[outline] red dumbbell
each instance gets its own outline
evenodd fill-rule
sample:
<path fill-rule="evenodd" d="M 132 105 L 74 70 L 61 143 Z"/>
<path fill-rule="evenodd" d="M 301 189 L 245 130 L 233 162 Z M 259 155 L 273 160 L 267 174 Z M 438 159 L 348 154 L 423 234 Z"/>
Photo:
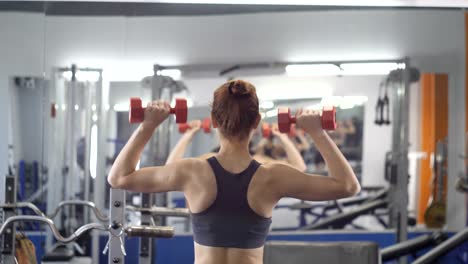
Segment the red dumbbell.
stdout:
<path fill-rule="evenodd" d="M 205 118 L 202 122 L 201 127 L 206 134 L 211 133 L 211 119 L 209 118 Z M 191 126 L 187 123 L 181 123 L 183 124 L 179 124 L 178 127 L 180 133 L 185 133 L 190 127 Z"/>
<path fill-rule="evenodd" d="M 270 138 L 272 133 L 272 129 L 270 125 L 271 124 L 265 123 L 263 123 L 261 129 L 262 133 L 262 137 L 265 138 Z"/>
<path fill-rule="evenodd" d="M 145 108 L 142 107 L 142 101 L 140 98 L 132 97 L 130 100 L 129 123 L 141 123 L 144 119 L 144 114 Z M 187 123 L 187 114 L 188 110 L 187 103 L 186 99 L 176 98 L 175 108 L 170 108 L 170 114 L 175 114 L 176 118 L 176 123 Z"/>
<path fill-rule="evenodd" d="M 296 117 L 291 115 L 291 112 L 289 108 L 278 108 L 278 125 L 280 132 L 285 133 L 289 133 L 291 129 L 291 124 L 296 124 Z M 321 117 L 322 125 L 323 130 L 336 130 L 336 108 L 332 106 L 324 106 Z"/>

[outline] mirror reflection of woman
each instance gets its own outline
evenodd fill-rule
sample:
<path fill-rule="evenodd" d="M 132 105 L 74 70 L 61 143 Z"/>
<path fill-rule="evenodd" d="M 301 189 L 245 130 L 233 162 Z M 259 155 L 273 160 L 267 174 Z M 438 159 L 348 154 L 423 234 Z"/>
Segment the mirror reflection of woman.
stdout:
<path fill-rule="evenodd" d="M 330 138 L 321 127 L 320 114 L 313 110 L 300 111 L 296 114 L 297 124 L 309 134 L 324 158 L 329 169 L 329 177 L 308 174 L 286 164 L 274 162 L 262 164 L 253 159 L 249 151 L 249 142 L 260 121 L 259 107 L 255 87 L 247 82 L 238 80 L 228 82 L 219 87 L 214 93 L 211 113 L 213 126 L 218 128 L 219 133 L 220 151 L 209 159 L 195 158 L 181 159 L 162 166 L 135 169 L 144 147 L 148 142 L 156 128 L 169 116 L 170 108 L 169 103 L 158 101 L 149 103 L 145 111 L 143 123 L 138 127 L 118 156 L 108 176 L 108 181 L 112 187 L 138 192 L 157 192 L 182 191 L 188 201 L 194 235 L 195 264 L 259 264 L 263 263 L 263 247 L 270 228 L 272 211 L 281 198 L 290 197 L 310 201 L 338 199 L 354 195 L 361 189 L 351 166 Z"/>

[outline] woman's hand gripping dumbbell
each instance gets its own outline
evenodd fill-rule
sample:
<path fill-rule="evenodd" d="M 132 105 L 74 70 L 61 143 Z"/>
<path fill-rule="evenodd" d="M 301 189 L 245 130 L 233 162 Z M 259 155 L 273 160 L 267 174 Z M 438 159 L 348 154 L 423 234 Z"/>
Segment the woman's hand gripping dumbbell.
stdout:
<path fill-rule="evenodd" d="M 325 130 L 332 130 L 336 129 L 336 108 L 332 106 L 328 106 L 323 108 L 321 116 L 318 111 L 312 110 L 298 110 L 295 116 L 292 116 L 289 108 L 278 108 L 278 125 L 280 132 L 285 133 L 289 133 L 291 129 L 292 124 L 297 124 L 300 128 L 309 133 L 314 133 L 318 131 Z"/>
<path fill-rule="evenodd" d="M 169 103 L 161 101 L 155 101 L 148 103 L 147 107 L 145 108 L 142 107 L 142 99 L 134 97 L 130 99 L 129 122 L 132 123 L 138 123 L 145 122 L 152 125 L 156 126 L 158 125 L 167 118 L 169 114 L 174 114 L 176 117 L 176 123 L 187 123 L 187 114 L 188 110 L 187 103 L 186 99 L 177 98 L 175 103 L 175 107 L 173 108 L 170 107 Z"/>
<path fill-rule="evenodd" d="M 178 129 L 180 133 L 184 133 L 192 131 L 196 132 L 197 131 L 200 129 L 203 129 L 204 133 L 208 134 L 211 133 L 211 120 L 210 118 L 206 118 L 202 121 L 198 120 L 194 120 L 188 123 L 186 123 L 178 124 Z"/>

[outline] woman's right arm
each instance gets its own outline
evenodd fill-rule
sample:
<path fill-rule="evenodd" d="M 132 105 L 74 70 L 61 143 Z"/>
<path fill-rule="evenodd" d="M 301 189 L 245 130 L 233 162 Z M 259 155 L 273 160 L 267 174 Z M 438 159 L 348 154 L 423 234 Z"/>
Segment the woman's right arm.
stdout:
<path fill-rule="evenodd" d="M 172 162 L 180 160 L 184 158 L 185 153 L 188 146 L 192 141 L 195 134 L 200 130 L 201 126 L 201 121 L 199 120 L 194 120 L 189 123 L 189 128 L 182 136 L 176 145 L 170 153 L 166 161 L 166 164 L 172 163 Z"/>
<path fill-rule="evenodd" d="M 278 199 L 284 197 L 292 197 L 304 200 L 332 200 L 351 196 L 357 194 L 360 190 L 360 185 L 351 167 L 346 159 L 336 145 L 321 127 L 320 114 L 315 111 L 309 111 L 301 112 L 297 113 L 297 124 L 311 136 L 317 148 L 325 160 L 329 170 L 329 177 L 325 176 L 311 175 L 285 165 L 275 163 L 269 164 L 265 167 L 270 175 L 271 190 L 273 190 Z"/>
<path fill-rule="evenodd" d="M 280 141 L 283 146 L 286 153 L 287 159 L 288 164 L 301 171 L 306 171 L 307 167 L 302 156 L 296 147 L 295 147 L 293 142 L 289 139 L 288 135 L 280 133 L 277 127 L 272 128 L 272 132 Z"/>

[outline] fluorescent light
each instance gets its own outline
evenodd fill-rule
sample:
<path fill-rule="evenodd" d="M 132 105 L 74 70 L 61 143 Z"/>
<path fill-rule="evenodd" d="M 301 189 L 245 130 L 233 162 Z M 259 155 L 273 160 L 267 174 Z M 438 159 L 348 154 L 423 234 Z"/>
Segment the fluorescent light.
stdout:
<path fill-rule="evenodd" d="M 263 119 L 266 117 L 265 113 L 261 112 L 260 115 L 262 120 Z"/>
<path fill-rule="evenodd" d="M 94 179 L 96 178 L 97 170 L 97 126 L 95 123 L 91 128 L 90 150 L 90 154 L 89 152 L 90 158 L 90 176 Z"/>
<path fill-rule="evenodd" d="M 337 65 L 331 64 L 290 64 L 285 67 L 285 70 L 288 76 L 313 76 L 334 75 L 340 75 L 341 70 L 340 69 Z"/>
<path fill-rule="evenodd" d="M 116 103 L 118 104 L 114 104 L 113 109 L 116 112 L 124 112 L 129 111 L 129 104 L 127 103 Z"/>
<path fill-rule="evenodd" d="M 406 64 L 400 63 L 344 63 L 340 65 L 342 71 L 342 75 L 387 75 L 391 71 L 397 69 L 404 69 Z"/>
<path fill-rule="evenodd" d="M 263 101 L 287 100 L 302 99 L 314 99 L 321 98 L 333 95 L 333 88 L 330 83 L 322 82 L 313 82 L 307 81 L 303 82 L 275 81 L 267 81 L 269 82 L 260 83 L 257 85 L 257 94 L 259 98 Z"/>
<path fill-rule="evenodd" d="M 79 105 L 77 104 L 76 103 L 74 107 L 75 111 L 78 111 L 79 109 Z"/>
<path fill-rule="evenodd" d="M 329 96 L 331 97 L 326 97 L 322 98 L 320 104 L 309 107 L 309 109 L 317 109 L 311 107 L 321 107 L 318 109 L 320 109 L 324 106 L 333 106 L 338 107 L 341 109 L 350 109 L 356 106 L 358 106 L 362 105 L 369 100 L 367 96 Z"/>
<path fill-rule="evenodd" d="M 278 110 L 276 109 L 272 109 L 274 110 L 270 110 L 266 112 L 266 116 L 267 118 L 272 117 L 273 117 L 277 116 Z"/>
<path fill-rule="evenodd" d="M 70 71 L 66 71 L 62 72 L 62 77 L 68 80 L 71 80 L 72 76 L 72 72 Z"/>
<path fill-rule="evenodd" d="M 84 81 L 95 82 L 99 81 L 100 77 L 100 73 L 97 71 L 77 71 L 75 76 L 78 81 Z M 70 71 L 66 71 L 62 72 L 62 77 L 68 80 L 71 80 L 72 76 L 72 72 Z"/>
<path fill-rule="evenodd" d="M 321 103 L 319 103 L 317 104 L 311 105 L 307 107 L 306 108 L 306 109 L 315 110 L 322 110 L 323 106 Z"/>
<path fill-rule="evenodd" d="M 96 113 L 95 112 L 92 116 L 92 119 L 95 123 L 98 119 L 98 117 Z"/>
<path fill-rule="evenodd" d="M 62 110 L 65 111 L 67 107 L 66 104 L 62 104 L 61 107 Z"/>
<path fill-rule="evenodd" d="M 106 69 L 103 73 L 103 79 L 110 81 L 141 81 L 143 78 L 154 75 L 153 67 L 152 63 L 138 62 L 129 62 L 119 66 L 114 65 L 104 68 Z"/>
<path fill-rule="evenodd" d="M 170 77 L 175 80 L 180 80 L 181 76 L 182 75 L 181 70 L 177 69 L 164 69 L 157 71 L 158 76 L 159 75 L 166 76 Z"/>
<path fill-rule="evenodd" d="M 260 103 L 259 107 L 263 109 L 269 109 L 274 107 L 274 103 L 271 101 L 264 101 Z"/>
<path fill-rule="evenodd" d="M 92 108 L 91 106 L 92 110 L 92 111 L 96 111 L 97 107 L 96 104 L 92 104 Z"/>
<path fill-rule="evenodd" d="M 108 111 L 110 110 L 110 105 L 108 104 L 105 105 L 105 110 Z"/>
<path fill-rule="evenodd" d="M 326 97 L 323 97 L 320 103 L 320 105 L 325 106 L 333 106 L 338 107 L 340 104 L 342 100 L 342 96 L 330 96 Z"/>

